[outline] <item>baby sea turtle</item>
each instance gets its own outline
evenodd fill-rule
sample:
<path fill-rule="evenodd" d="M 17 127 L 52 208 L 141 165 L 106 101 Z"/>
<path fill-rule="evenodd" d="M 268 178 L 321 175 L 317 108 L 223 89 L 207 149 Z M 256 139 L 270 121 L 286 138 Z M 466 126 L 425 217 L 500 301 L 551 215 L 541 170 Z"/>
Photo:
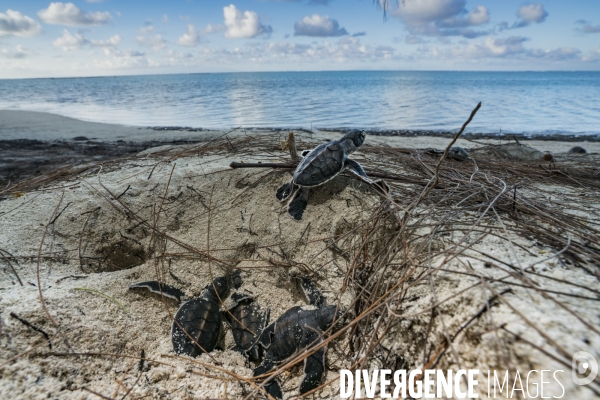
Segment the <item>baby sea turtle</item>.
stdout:
<path fill-rule="evenodd" d="M 262 364 L 254 370 L 254 376 L 262 375 L 272 370 L 277 365 L 285 362 L 310 346 L 317 345 L 323 341 L 323 333 L 333 326 L 335 322 L 341 318 L 342 312 L 336 305 L 326 306 L 324 298 L 320 293 L 315 293 L 316 289 L 309 280 L 302 279 L 302 286 L 312 305 L 321 304 L 322 307 L 314 309 L 306 309 L 300 306 L 293 307 L 287 311 L 272 324 L 265 329 L 260 339 L 260 345 L 265 348 L 265 358 Z M 300 393 L 304 394 L 319 386 L 325 371 L 325 359 L 326 347 L 323 347 L 304 359 L 304 377 L 300 386 Z M 274 378 L 263 386 L 269 395 L 277 399 L 282 399 L 283 395 L 278 381 Z"/>
<path fill-rule="evenodd" d="M 222 324 L 221 304 L 229 289 L 229 285 L 226 277 L 219 277 L 207 286 L 199 297 L 183 302 L 180 306 L 174 318 L 171 331 L 172 342 L 175 353 L 195 357 L 204 352 L 210 352 L 215 349 L 221 332 Z M 129 289 L 144 288 L 155 293 L 181 301 L 184 296 L 181 290 L 155 281 L 149 281 L 131 285 Z"/>
<path fill-rule="evenodd" d="M 221 304 L 227 293 L 229 286 L 226 277 L 219 277 L 214 279 L 212 283 L 208 285 L 199 297 L 185 302 L 181 305 L 176 314 L 172 325 L 171 334 L 173 346 L 175 353 L 187 355 L 194 358 L 204 352 L 208 353 L 214 350 L 218 342 L 222 325 Z"/>
<path fill-rule="evenodd" d="M 304 157 L 295 170 L 291 182 L 285 184 L 278 189 L 276 194 L 277 200 L 284 201 L 291 199 L 288 204 L 288 212 L 295 220 L 301 220 L 307 204 L 310 187 L 315 187 L 327 182 L 346 169 L 368 180 L 369 179 L 361 165 L 357 162 L 347 157 L 362 145 L 365 139 L 365 131 L 352 130 L 339 139 L 322 144 L 308 152 L 303 153 Z"/>
<path fill-rule="evenodd" d="M 246 293 L 236 291 L 230 297 L 233 304 L 225 314 L 225 319 L 231 328 L 233 337 L 236 344 L 235 350 L 239 351 L 247 357 L 251 361 L 255 362 L 259 361 L 262 355 L 261 347 L 257 345 L 262 333 L 269 322 L 270 309 L 262 309 L 254 300 L 254 296 Z M 237 269 L 232 275 L 232 279 L 235 289 L 239 289 L 243 283 L 241 275 L 241 270 Z"/>

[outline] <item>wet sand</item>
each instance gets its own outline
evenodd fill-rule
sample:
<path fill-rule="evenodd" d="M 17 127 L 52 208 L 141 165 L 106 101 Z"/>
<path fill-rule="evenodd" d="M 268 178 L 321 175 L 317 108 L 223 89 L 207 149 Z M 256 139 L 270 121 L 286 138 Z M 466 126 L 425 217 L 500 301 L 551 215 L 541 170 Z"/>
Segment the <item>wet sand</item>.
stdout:
<path fill-rule="evenodd" d="M 12 182 L 51 172 L 64 167 L 126 158 L 148 149 L 159 146 L 195 143 L 212 139 L 227 132 L 223 130 L 207 130 L 199 128 L 171 127 L 138 127 L 88 122 L 48 113 L 10 110 L 0 110 L 0 186 L 5 186 Z M 468 149 L 488 144 L 498 144 L 518 140 L 541 151 L 547 151 L 554 154 L 566 152 L 574 146 L 581 146 L 591 153 L 600 152 L 599 138 L 590 138 L 586 137 L 587 141 L 572 137 L 559 137 L 555 135 L 550 137 L 528 138 L 521 135 L 505 135 L 501 137 L 477 133 L 464 135 L 456 144 Z M 405 148 L 434 148 L 443 149 L 447 144 L 452 132 L 399 131 L 368 131 L 370 142 Z M 338 130 L 316 130 L 312 132 L 304 130 L 295 130 L 301 135 L 324 141 L 336 138 L 344 128 Z M 266 129 L 241 127 L 232 132 L 231 136 L 250 134 L 278 133 L 289 129 Z"/>

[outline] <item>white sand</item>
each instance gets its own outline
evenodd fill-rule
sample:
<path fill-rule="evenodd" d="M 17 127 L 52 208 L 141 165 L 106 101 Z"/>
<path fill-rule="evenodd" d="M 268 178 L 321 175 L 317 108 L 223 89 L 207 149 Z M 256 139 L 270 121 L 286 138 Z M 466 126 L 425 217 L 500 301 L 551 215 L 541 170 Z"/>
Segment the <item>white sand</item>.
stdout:
<path fill-rule="evenodd" d="M 132 396 L 175 399 L 210 398 L 242 398 L 242 386 L 228 375 L 173 356 L 170 338 L 170 320 L 178 305 L 171 301 L 165 303 L 151 294 L 126 289 L 133 283 L 157 278 L 154 260 L 113 272 L 89 259 L 105 257 L 116 262 L 135 262 L 134 254 L 149 248 L 151 233 L 112 199 L 103 185 L 117 196 L 130 186 L 120 200 L 143 219 L 152 220 L 153 209 L 163 208 L 156 227 L 172 237 L 224 261 L 186 260 L 183 249 L 170 241 L 165 246 L 165 281 L 184 290 L 188 296 L 198 295 L 214 276 L 226 273 L 225 263 L 244 269 L 245 287 L 256 295 L 260 305 L 271 309 L 271 322 L 292 306 L 305 304 L 289 277 L 301 268 L 273 268 L 273 264 L 301 264 L 319 272 L 317 283 L 329 301 L 348 307 L 354 299 L 351 289 L 338 298 L 347 266 L 345 259 L 333 256 L 318 239 L 343 232 L 367 218 L 378 198 L 354 181 L 341 177 L 314 191 L 302 223 L 292 222 L 274 196 L 277 187 L 290 177 L 281 171 L 259 180 L 265 171 L 230 170 L 228 157 L 187 157 L 178 159 L 167 191 L 166 184 L 175 163 L 162 164 L 147 178 L 158 159 L 142 157 L 65 184 L 65 188 L 34 192 L 0 202 L 0 248 L 19 258 L 18 273 L 25 286 L 20 286 L 6 263 L 0 262 L 0 398 L 27 399 L 39 398 L 96 399 L 83 387 L 116 399 L 125 393 L 119 382 L 131 389 Z M 522 372 L 534 369 L 565 370 L 560 377 L 568 398 L 591 399 L 595 394 L 571 382 L 569 369 L 520 341 L 511 342 L 489 327 L 502 325 L 542 347 L 546 341 L 528 327 L 507 305 L 500 304 L 455 340 L 454 351 L 461 356 L 461 368 L 505 369 L 502 357 L 509 357 L 512 367 Z M 600 338 L 562 308 L 533 290 L 514 287 L 508 301 L 569 352 L 588 351 L 599 358 Z M 401 313 L 420 315 L 402 319 L 381 343 L 413 367 L 422 367 L 423 351 L 421 347 L 429 320 L 432 292 L 426 282 L 409 290 Z M 510 238 L 525 249 L 508 247 L 506 241 L 490 236 L 475 245 L 502 260 L 527 265 L 556 252 L 524 237 Z M 438 309 L 448 329 L 453 332 L 479 309 L 489 295 L 480 288 L 460 293 Z M 252 367 L 234 350 L 230 333 L 226 335 L 224 350 L 201 356 L 196 361 L 221 367 L 244 378 L 252 376 Z M 535 271 L 600 291 L 599 280 L 580 269 L 570 268 L 552 259 L 538 265 Z M 434 284 L 438 300 L 454 295 L 478 280 L 450 272 L 437 275 Z M 560 297 L 561 301 L 599 329 L 597 301 Z M 37 254 L 46 226 L 60 201 L 59 211 L 69 205 L 45 234 L 39 271 L 42 290 L 50 314 L 59 324 L 54 325 L 41 307 L 37 285 Z M 89 136 L 101 137 L 100 130 L 110 135 L 114 127 L 103 127 L 91 134 L 75 126 L 60 130 L 73 121 L 59 116 L 54 123 L 55 137 Z M 367 138 L 372 142 L 382 141 L 404 147 L 444 147 L 444 139 L 408 138 Z M 329 349 L 327 380 L 336 378 L 338 369 L 350 367 L 350 360 L 332 356 L 343 349 L 347 339 L 343 337 Z M 138 373 L 138 360 L 111 355 L 78 357 L 50 355 L 54 353 L 96 352 L 136 357 L 143 348 L 150 362 Z M 282 387 L 287 397 L 296 395 L 302 372 L 297 368 L 288 373 Z M 544 279 L 543 288 L 595 297 L 584 289 Z M 41 335 L 8 315 L 13 312 L 41 328 L 53 337 L 51 351 Z M 497 277 L 503 274 L 472 258 L 473 273 Z M 339 386 L 335 383 L 318 394 L 317 398 L 335 398 Z M 439 344 L 443 337 L 443 329 L 437 325 L 430 334 Z M 547 385 L 548 394 L 560 395 L 561 388 L 555 383 Z M 98 293 L 79 288 L 100 291 L 122 304 L 128 311 Z M 456 261 L 449 268 L 465 272 L 465 266 Z M 488 382 L 480 376 L 481 398 Z M 458 369 L 458 365 L 449 362 L 438 367 Z M 556 149 L 574 145 L 551 142 Z M 256 161 L 268 155 L 258 154 L 246 161 Z M 80 267 L 79 253 L 89 261 Z M 281 243 L 270 251 L 263 247 Z M 435 246 L 446 246 L 444 238 Z M 208 204 L 213 208 L 209 222 Z M 86 278 L 62 278 L 75 275 Z"/>

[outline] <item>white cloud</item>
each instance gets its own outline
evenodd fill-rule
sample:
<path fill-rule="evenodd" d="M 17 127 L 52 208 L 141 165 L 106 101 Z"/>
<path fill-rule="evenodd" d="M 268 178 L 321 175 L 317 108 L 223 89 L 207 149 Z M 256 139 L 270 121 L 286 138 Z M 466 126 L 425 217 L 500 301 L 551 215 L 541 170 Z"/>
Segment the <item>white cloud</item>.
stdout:
<path fill-rule="evenodd" d="M 33 51 L 21 45 L 16 45 L 14 51 L 6 49 L 0 49 L 0 58 L 7 59 L 22 59 L 30 56 L 35 54 Z"/>
<path fill-rule="evenodd" d="M 268 33 L 272 32 L 271 26 L 261 24 L 260 19 L 257 13 L 252 11 L 248 11 L 242 12 L 235 7 L 236 6 L 232 4 L 223 8 L 224 18 L 224 22 L 226 27 L 226 31 L 224 35 L 227 38 L 252 38 L 264 33 Z"/>
<path fill-rule="evenodd" d="M 321 43 L 306 44 L 292 43 L 286 41 L 272 42 L 254 42 L 231 49 L 219 49 L 204 47 L 202 51 L 202 61 L 218 65 L 225 63 L 239 63 L 241 59 L 246 63 L 271 65 L 275 62 L 294 63 L 307 62 L 313 65 L 324 62 L 329 63 L 333 62 L 344 63 L 349 61 L 364 62 L 375 62 L 394 59 L 394 48 L 387 46 L 374 46 L 362 44 L 359 39 L 349 36 L 344 36 L 333 43 L 328 41 Z"/>
<path fill-rule="evenodd" d="M 5 13 L 0 13 L 0 36 L 11 35 L 25 37 L 36 36 L 42 32 L 40 24 L 31 18 L 19 12 L 8 9 Z"/>
<path fill-rule="evenodd" d="M 590 62 L 600 61 L 600 47 L 597 47 L 594 49 L 588 54 L 583 57 L 582 56 L 583 61 Z"/>
<path fill-rule="evenodd" d="M 165 23 L 169 22 L 169 16 L 168 18 L 167 14 L 163 14 L 163 16 L 161 18 L 161 22 Z"/>
<path fill-rule="evenodd" d="M 145 47 L 149 47 L 156 51 L 160 50 L 166 47 L 166 40 L 162 37 L 163 36 L 159 34 L 153 37 L 137 36 L 135 41 L 141 46 Z"/>
<path fill-rule="evenodd" d="M 457 28 L 482 25 L 490 21 L 489 12 L 487 8 L 483 6 L 476 6 L 468 15 L 464 16 L 457 16 L 440 21 L 436 24 L 440 27 L 445 28 Z"/>
<path fill-rule="evenodd" d="M 120 44 L 122 40 L 121 36 L 117 34 L 111 37 L 107 40 L 90 40 L 86 38 L 84 34 L 80 32 L 73 34 L 66 29 L 63 30 L 63 35 L 52 42 L 52 45 L 56 47 L 61 48 L 65 51 L 72 51 L 79 50 L 88 45 L 94 47 L 113 48 Z"/>
<path fill-rule="evenodd" d="M 539 4 L 528 4 L 521 7 L 517 13 L 519 20 L 512 25 L 510 29 L 522 28 L 528 26 L 532 23 L 540 23 L 544 22 L 548 14 L 541 3 Z"/>
<path fill-rule="evenodd" d="M 203 35 L 216 33 L 224 31 L 226 28 L 222 25 L 218 24 L 214 25 L 210 24 L 206 24 L 208 25 L 200 31 L 200 35 Z"/>
<path fill-rule="evenodd" d="M 404 42 L 408 44 L 420 44 L 424 42 L 424 41 L 421 37 L 411 34 L 410 34 L 406 36 Z"/>
<path fill-rule="evenodd" d="M 63 31 L 63 36 L 53 41 L 52 44 L 53 46 L 61 48 L 65 51 L 71 51 L 78 50 L 82 48 L 86 45 L 90 43 L 88 39 L 86 39 L 84 35 L 80 33 L 72 34 L 65 28 Z"/>
<path fill-rule="evenodd" d="M 90 44 L 95 47 L 115 47 L 119 44 L 121 43 L 122 39 L 120 35 L 117 34 L 104 41 L 100 40 L 92 40 L 91 39 Z"/>
<path fill-rule="evenodd" d="M 200 37 L 196 31 L 194 26 L 192 24 L 188 24 L 188 29 L 183 35 L 178 38 L 177 43 L 181 46 L 192 47 L 197 46 L 200 42 Z"/>
<path fill-rule="evenodd" d="M 394 11 L 393 15 L 399 18 L 406 26 L 410 34 L 415 35 L 440 36 L 462 36 L 468 38 L 473 38 L 489 34 L 491 31 L 485 31 L 470 29 L 470 27 L 482 25 L 489 22 L 489 12 L 487 8 L 483 6 L 476 6 L 470 13 L 465 8 L 466 0 L 413 0 L 405 2 Z"/>
<path fill-rule="evenodd" d="M 146 34 L 154 32 L 154 26 L 150 23 L 146 23 L 144 26 L 138 29 L 138 32 L 142 34 Z"/>
<path fill-rule="evenodd" d="M 340 28 L 337 20 L 331 19 L 327 15 L 323 16 L 315 13 L 311 16 L 306 16 L 300 21 L 295 22 L 294 26 L 295 36 L 331 37 L 349 35 L 345 28 Z"/>
<path fill-rule="evenodd" d="M 201 35 L 213 34 L 225 30 L 225 27 L 221 25 L 215 25 L 209 24 L 203 29 L 199 31 L 195 29 L 194 25 L 188 23 L 188 27 L 186 32 L 178 38 L 177 43 L 182 46 L 190 47 L 194 47 L 201 43 Z"/>
<path fill-rule="evenodd" d="M 41 10 L 38 13 L 39 18 L 44 22 L 50 24 L 54 24 L 70 26 L 90 26 L 107 24 L 112 18 L 109 12 L 91 12 L 85 13 L 72 3 L 52 2 L 47 9 Z"/>
<path fill-rule="evenodd" d="M 130 49 L 122 51 L 113 49 L 105 49 L 105 54 L 107 58 L 94 60 L 92 65 L 83 67 L 83 69 L 97 69 L 101 70 L 112 69 L 127 69 L 148 67 L 150 64 L 144 53 Z"/>
<path fill-rule="evenodd" d="M 523 21 L 540 23 L 544 21 L 548 14 L 544 9 L 543 4 L 530 4 L 522 6 L 518 11 L 518 15 Z"/>
<path fill-rule="evenodd" d="M 491 59 L 503 59 L 503 62 L 512 61 L 521 61 L 544 60 L 550 62 L 557 62 L 577 60 L 582 60 L 580 49 L 569 47 L 563 47 L 555 49 L 526 48 L 524 45 L 529 39 L 521 36 L 513 36 L 505 38 L 496 38 L 488 37 L 483 42 L 475 43 L 465 43 L 438 48 L 427 48 L 429 56 L 438 59 L 449 61 L 453 63 L 459 60 L 462 62 L 468 62 L 472 60 Z"/>

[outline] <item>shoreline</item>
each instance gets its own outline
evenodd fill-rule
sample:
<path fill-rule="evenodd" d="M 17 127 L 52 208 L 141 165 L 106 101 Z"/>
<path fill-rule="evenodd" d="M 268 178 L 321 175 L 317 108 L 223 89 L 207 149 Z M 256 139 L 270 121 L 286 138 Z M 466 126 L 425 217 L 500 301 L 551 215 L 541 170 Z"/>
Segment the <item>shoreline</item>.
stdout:
<path fill-rule="evenodd" d="M 459 129 L 449 130 L 399 129 L 377 129 L 366 126 L 361 128 L 343 126 L 318 128 L 311 130 L 301 126 L 288 126 L 272 127 L 250 126 L 211 128 L 184 126 L 145 126 L 127 125 L 88 121 L 47 112 L 16 110 L 0 110 L 0 140 L 28 139 L 49 141 L 63 139 L 71 139 L 75 136 L 68 136 L 78 130 L 93 130 L 96 136 L 91 139 L 108 141 L 115 140 L 147 141 L 160 140 L 168 141 L 187 140 L 202 140 L 214 133 L 235 129 L 254 132 L 271 133 L 293 130 L 312 135 L 320 133 L 325 134 L 336 134 L 352 129 L 362 129 L 370 136 L 393 137 L 419 137 L 452 138 Z M 473 140 L 485 139 L 498 140 L 539 141 L 576 142 L 600 142 L 600 134 L 574 133 L 514 133 L 470 132 L 463 132 L 461 137 Z M 32 130 L 39 129 L 44 130 L 44 136 Z M 198 137 L 198 133 L 202 133 L 202 137 Z M 168 132 L 168 137 L 164 136 Z"/>
<path fill-rule="evenodd" d="M 152 148 L 193 144 L 208 141 L 227 133 L 231 137 L 261 135 L 274 135 L 276 144 L 292 130 L 299 139 L 311 142 L 333 140 L 347 128 L 316 130 L 312 132 L 306 129 L 262 128 L 238 128 L 231 130 L 212 130 L 200 128 L 172 127 L 149 127 L 145 128 L 89 122 L 47 113 L 0 110 L 0 186 L 5 186 L 9 183 L 58 170 L 64 167 L 124 159 Z M 517 141 L 522 142 L 541 151 L 556 154 L 565 153 L 576 144 L 583 147 L 590 153 L 600 153 L 600 137 L 579 137 L 554 135 L 535 137 L 507 134 L 501 136 L 477 133 L 465 133 L 455 144 L 470 150 L 479 147 Z M 455 133 L 405 130 L 383 131 L 367 130 L 367 144 L 390 146 L 409 149 L 444 148 Z"/>

